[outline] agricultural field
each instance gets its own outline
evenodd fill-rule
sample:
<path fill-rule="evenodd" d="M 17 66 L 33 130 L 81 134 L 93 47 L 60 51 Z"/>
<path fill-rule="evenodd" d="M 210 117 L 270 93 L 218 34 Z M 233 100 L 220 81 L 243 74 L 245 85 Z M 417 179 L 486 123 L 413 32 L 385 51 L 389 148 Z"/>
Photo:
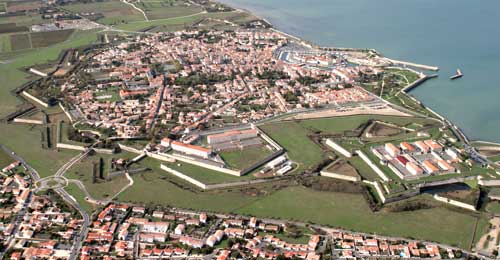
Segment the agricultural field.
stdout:
<path fill-rule="evenodd" d="M 62 30 L 43 32 L 37 32 L 31 33 L 31 36 L 32 48 L 38 48 L 45 47 L 67 40 L 74 31 L 75 30 L 69 29 L 71 30 Z"/>
<path fill-rule="evenodd" d="M 30 49 L 32 48 L 30 34 L 28 33 L 24 33 L 26 34 L 14 34 L 10 35 L 10 43 L 12 51 L 17 51 L 21 50 Z"/>
<path fill-rule="evenodd" d="M 43 52 L 37 52 L 33 50 L 28 50 L 18 54 L 14 57 L 5 57 L 0 54 L 0 60 L 9 58 L 10 62 L 5 64 L 0 64 L 0 71 L 5 72 L 6 73 L 0 73 L 0 81 L 4 83 L 0 89 L 0 116 L 3 116 L 11 112 L 13 112 L 20 103 L 18 99 L 13 97 L 10 91 L 15 88 L 23 84 L 34 77 L 21 71 L 20 69 L 37 64 L 42 64 L 56 59 L 61 51 L 65 49 L 85 45 L 96 41 L 96 36 L 95 31 L 87 31 L 83 32 L 74 32 L 67 41 L 44 48 Z M 6 136 L 2 132 L 2 136 Z"/>
<path fill-rule="evenodd" d="M 11 51 L 11 47 L 10 36 L 8 35 L 0 35 L 0 53 L 10 52 Z"/>
<path fill-rule="evenodd" d="M 144 10 L 149 20 L 167 19 L 169 18 L 186 16 L 191 15 L 202 12 L 204 8 L 197 6 L 193 5 L 185 1 L 171 0 L 145 0 L 134 4 L 140 9 Z"/>
<path fill-rule="evenodd" d="M 68 41 L 45 48 L 43 52 L 36 52 L 32 50 L 27 51 L 14 57 L 10 57 L 10 63 L 0 64 L 0 81 L 4 83 L 0 89 L 0 116 L 4 116 L 9 113 L 14 111 L 20 103 L 18 99 L 13 97 L 10 91 L 26 82 L 33 77 L 19 70 L 24 67 L 47 62 L 56 59 L 61 51 L 65 49 L 85 45 L 96 40 L 95 31 L 88 31 L 86 32 L 78 32 L 72 35 Z M 59 151 L 48 149 L 42 149 L 41 142 L 41 128 L 32 126 L 0 123 L 0 143 L 4 144 L 26 160 L 40 173 L 41 177 L 53 175 L 63 164 L 78 153 L 74 151 Z"/>
<path fill-rule="evenodd" d="M 259 147 L 252 147 L 246 148 L 242 150 L 229 151 L 220 153 L 219 154 L 227 165 L 231 168 L 240 170 L 245 169 L 249 167 L 253 164 L 259 161 L 272 154 L 272 152 L 264 146 Z"/>
<path fill-rule="evenodd" d="M 11 45 L 13 51 L 21 50 L 33 48 L 40 48 L 45 47 L 62 42 L 68 39 L 72 34 L 75 30 L 57 30 L 59 31 L 37 32 L 21 34 L 13 34 L 9 37 L 11 37 Z"/>
<path fill-rule="evenodd" d="M 96 22 L 104 24 L 111 25 L 134 22 L 135 21 L 144 21 L 144 17 L 141 12 L 124 3 L 117 0 L 109 0 L 107 1 L 86 3 L 82 3 L 70 4 L 64 6 L 64 9 L 74 13 L 82 14 L 83 13 L 96 13 Z"/>
<path fill-rule="evenodd" d="M 10 16 L 0 17 L 0 24 L 13 24 L 17 26 L 18 27 L 28 27 L 35 24 L 46 23 L 53 21 L 51 20 L 43 19 L 41 15 L 37 12 L 31 12 L 33 13 L 28 13 L 24 15 L 20 15 Z M 21 29 L 16 29 L 19 30 Z"/>
<path fill-rule="evenodd" d="M 0 34 L 6 33 L 10 33 L 23 32 L 29 31 L 29 28 L 26 26 L 17 26 L 16 23 L 0 23 Z"/>
<path fill-rule="evenodd" d="M 35 10 L 43 6 L 43 2 L 42 1 L 34 0 L 29 0 L 25 1 L 9 1 L 5 3 L 7 13 L 8 12 L 13 12 L 30 11 Z"/>
<path fill-rule="evenodd" d="M 235 12 L 202 13 L 191 15 L 190 16 L 176 17 L 151 21 L 142 21 L 125 24 L 121 24 L 116 26 L 117 29 L 132 31 L 141 31 L 146 30 L 154 32 L 169 32 L 183 29 L 187 28 L 191 28 L 208 19 L 215 20 L 220 21 L 218 22 L 213 24 L 220 24 L 221 21 L 226 20 L 230 22 L 238 23 L 239 20 L 243 21 L 245 17 L 249 17 L 250 15 L 243 12 L 239 12 L 235 11 Z M 211 27 L 201 26 L 204 29 L 208 29 Z"/>

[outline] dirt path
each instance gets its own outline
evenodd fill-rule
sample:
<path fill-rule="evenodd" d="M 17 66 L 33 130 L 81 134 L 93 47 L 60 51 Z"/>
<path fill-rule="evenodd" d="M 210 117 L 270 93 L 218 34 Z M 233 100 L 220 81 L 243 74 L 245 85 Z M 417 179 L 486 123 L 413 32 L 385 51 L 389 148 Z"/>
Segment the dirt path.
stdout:
<path fill-rule="evenodd" d="M 497 240 L 498 242 L 498 237 L 500 230 L 500 217 L 495 217 L 490 220 L 490 224 L 492 225 L 491 229 L 489 229 L 488 233 L 484 234 L 480 239 L 476 245 L 477 252 L 478 251 L 486 251 L 490 253 L 491 253 L 496 249 L 498 249 Z"/>

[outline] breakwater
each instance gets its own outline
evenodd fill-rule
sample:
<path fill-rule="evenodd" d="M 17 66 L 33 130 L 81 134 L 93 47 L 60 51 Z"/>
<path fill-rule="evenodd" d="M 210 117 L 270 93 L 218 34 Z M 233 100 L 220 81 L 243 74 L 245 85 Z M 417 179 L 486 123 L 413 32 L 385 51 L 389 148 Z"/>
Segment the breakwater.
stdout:
<path fill-rule="evenodd" d="M 390 63 L 403 66 L 411 67 L 419 69 L 429 70 L 434 71 L 438 71 L 439 69 L 439 67 L 435 66 L 431 66 L 427 65 L 414 63 L 410 62 L 396 60 L 384 57 L 383 59 L 389 62 Z"/>

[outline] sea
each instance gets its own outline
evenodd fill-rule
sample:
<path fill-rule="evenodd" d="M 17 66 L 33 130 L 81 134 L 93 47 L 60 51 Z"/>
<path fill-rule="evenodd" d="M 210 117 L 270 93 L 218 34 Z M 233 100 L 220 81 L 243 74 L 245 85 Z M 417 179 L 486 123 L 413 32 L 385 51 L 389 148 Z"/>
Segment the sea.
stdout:
<path fill-rule="evenodd" d="M 410 93 L 425 104 L 457 125 L 470 139 L 495 142 L 500 142 L 500 0 L 473 1 L 469 0 L 218 0 L 231 6 L 247 10 L 268 21 L 277 29 L 323 46 L 340 47 L 373 48 L 390 58 L 414 62 L 439 67 L 439 77 L 428 81 Z M 455 73 L 459 67 L 465 75 L 453 81 L 448 78 Z"/>

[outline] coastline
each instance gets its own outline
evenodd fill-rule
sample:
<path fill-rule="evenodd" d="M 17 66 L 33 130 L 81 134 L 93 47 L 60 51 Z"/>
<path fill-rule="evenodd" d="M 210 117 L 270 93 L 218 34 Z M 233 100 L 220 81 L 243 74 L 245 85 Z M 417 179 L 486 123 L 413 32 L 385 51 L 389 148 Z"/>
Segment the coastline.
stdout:
<path fill-rule="evenodd" d="M 306 46 L 311 47 L 316 47 L 321 49 L 326 48 L 331 48 L 356 51 L 372 51 L 381 57 L 396 64 L 405 65 L 412 67 L 418 68 L 431 71 L 437 71 L 440 69 L 436 66 L 432 66 L 397 60 L 391 59 L 384 56 L 380 52 L 375 49 L 362 49 L 346 47 L 325 47 L 315 44 L 310 41 L 303 39 L 299 37 L 283 31 L 275 27 L 270 21 L 251 11 L 246 9 L 233 6 L 227 3 L 221 3 L 231 7 L 238 11 L 247 12 L 251 14 L 269 25 L 269 29 L 281 34 L 285 36 L 293 39 Z M 431 113 L 438 117 L 444 124 L 448 124 L 451 128 L 457 131 L 461 137 L 465 140 L 467 144 L 475 142 L 483 142 L 498 145 L 500 145 L 500 142 L 486 141 L 479 139 L 471 139 L 468 135 L 463 132 L 459 126 L 455 124 L 447 118 L 426 105 L 420 100 L 416 98 L 412 95 L 409 92 L 427 81 L 427 79 L 408 89 L 408 86 L 404 88 L 406 90 L 402 92 L 410 98 L 416 101 Z M 425 75 L 425 77 L 431 76 L 431 78 L 436 77 L 437 74 L 429 75 Z M 415 82 L 409 85 L 409 86 L 413 85 Z M 404 69 L 409 69 L 407 68 L 401 68 Z"/>

